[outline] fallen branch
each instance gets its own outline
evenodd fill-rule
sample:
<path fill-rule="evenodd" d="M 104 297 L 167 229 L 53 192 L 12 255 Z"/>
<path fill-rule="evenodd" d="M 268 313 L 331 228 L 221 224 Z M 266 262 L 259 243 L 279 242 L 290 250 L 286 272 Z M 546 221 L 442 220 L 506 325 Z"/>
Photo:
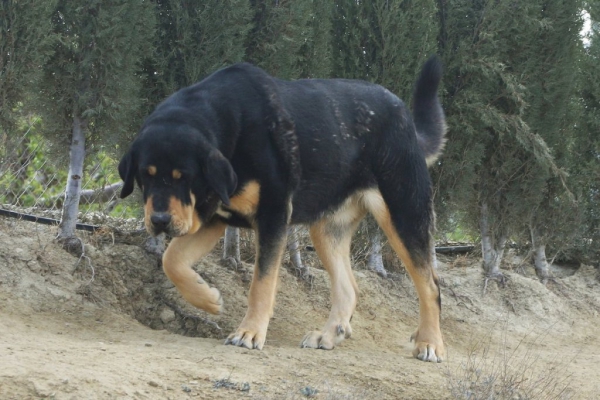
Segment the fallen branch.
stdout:
<path fill-rule="evenodd" d="M 108 202 L 112 200 L 117 196 L 117 192 L 122 188 L 124 182 L 118 182 L 103 187 L 98 189 L 92 189 L 82 190 L 80 193 L 80 204 L 89 204 L 104 203 Z M 55 201 L 61 200 L 65 197 L 63 193 L 55 198 Z"/>

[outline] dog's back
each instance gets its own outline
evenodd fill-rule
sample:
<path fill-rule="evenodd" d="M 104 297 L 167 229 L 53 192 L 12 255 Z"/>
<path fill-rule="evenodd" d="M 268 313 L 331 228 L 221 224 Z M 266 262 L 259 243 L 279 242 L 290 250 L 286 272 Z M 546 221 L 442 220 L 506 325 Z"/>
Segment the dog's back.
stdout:
<path fill-rule="evenodd" d="M 293 222 L 310 222 L 327 210 L 334 209 L 353 192 L 378 186 L 373 170 L 385 168 L 379 165 L 383 155 L 392 150 L 391 158 L 424 158 L 431 164 L 439 155 L 444 144 L 445 124 L 444 115 L 437 96 L 437 91 L 441 75 L 441 66 L 434 56 L 424 66 L 415 86 L 413 102 L 414 119 L 402 100 L 380 85 L 358 80 L 334 79 L 305 79 L 294 81 L 273 80 L 282 104 L 292 118 L 299 146 L 299 155 L 302 167 L 300 184 L 294 194 Z M 419 179 L 425 185 L 427 180 Z M 395 170 L 398 175 L 403 171 Z"/>

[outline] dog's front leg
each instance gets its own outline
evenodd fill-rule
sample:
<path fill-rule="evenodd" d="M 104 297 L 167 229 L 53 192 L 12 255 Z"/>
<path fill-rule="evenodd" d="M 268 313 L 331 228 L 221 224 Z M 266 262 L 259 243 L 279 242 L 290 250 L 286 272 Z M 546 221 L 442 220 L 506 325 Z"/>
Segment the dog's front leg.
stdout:
<path fill-rule="evenodd" d="M 211 251 L 225 231 L 226 225 L 218 220 L 200 228 L 196 233 L 173 238 L 163 256 L 163 270 L 184 298 L 191 304 L 198 308 L 214 314 L 219 314 L 222 310 L 223 303 L 220 292 L 216 288 L 212 288 L 192 269 L 192 265 Z"/>
<path fill-rule="evenodd" d="M 285 248 L 287 235 L 286 234 L 288 215 L 288 210 L 276 211 L 275 207 L 266 207 L 268 211 L 263 213 L 259 210 L 256 220 L 256 261 L 248 299 L 248 308 L 245 316 L 238 329 L 227 338 L 225 343 L 251 349 L 262 349 L 264 345 L 269 322 L 273 314 L 278 274 L 282 256 Z"/>

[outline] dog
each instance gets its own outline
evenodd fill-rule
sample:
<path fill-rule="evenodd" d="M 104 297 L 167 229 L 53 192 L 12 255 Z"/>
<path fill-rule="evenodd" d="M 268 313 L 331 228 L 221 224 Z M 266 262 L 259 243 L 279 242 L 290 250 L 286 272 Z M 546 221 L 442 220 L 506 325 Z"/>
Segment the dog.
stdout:
<path fill-rule="evenodd" d="M 248 63 L 239 63 L 217 71 L 198 83 L 177 91 L 160 104 L 146 119 L 139 133 L 117 167 L 124 182 L 121 199 L 131 194 L 136 182 L 143 193 L 146 230 L 154 236 L 163 232 L 172 237 L 163 257 L 163 270 L 186 301 L 199 308 L 218 315 L 224 304 L 218 290 L 209 286 L 191 267 L 214 248 L 228 226 L 254 229 L 256 236 L 256 262 L 249 293 L 247 311 L 238 329 L 227 338 L 225 344 L 262 350 L 273 311 L 279 267 L 286 244 L 286 231 L 289 224 L 307 224 L 316 251 L 331 279 L 331 312 L 322 330 L 307 333 L 300 345 L 305 348 L 332 349 L 352 333 L 350 322 L 357 302 L 358 288 L 351 269 L 350 252 L 351 237 L 367 212 L 373 215 L 404 264 L 416 287 L 420 308 L 419 326 L 411 338 L 415 341 L 414 356 L 423 361 L 442 362 L 445 352 L 440 326 L 441 302 L 439 283 L 433 267 L 433 243 L 434 217 L 431 182 L 427 167 L 439 157 L 445 141 L 445 117 L 437 93 L 442 74 L 441 62 L 433 55 L 423 66 L 414 88 L 412 113 L 398 97 L 379 85 L 357 80 L 319 79 L 281 80 Z"/>

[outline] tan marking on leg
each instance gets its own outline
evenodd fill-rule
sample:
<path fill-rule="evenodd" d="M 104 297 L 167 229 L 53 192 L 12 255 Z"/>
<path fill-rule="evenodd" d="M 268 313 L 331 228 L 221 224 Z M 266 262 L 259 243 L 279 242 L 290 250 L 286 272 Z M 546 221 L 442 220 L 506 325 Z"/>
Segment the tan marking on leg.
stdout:
<path fill-rule="evenodd" d="M 212 288 L 192 269 L 192 265 L 212 250 L 225 231 L 226 224 L 219 222 L 206 226 L 194 233 L 172 239 L 163 257 L 163 269 L 167 276 L 173 283 L 186 301 L 198 308 L 205 310 L 213 314 L 219 314 L 222 309 L 222 301 L 220 293 L 216 288 Z"/>
<path fill-rule="evenodd" d="M 413 335 L 415 342 L 414 356 L 425 361 L 441 362 L 445 356 L 445 351 L 440 326 L 440 310 L 438 304 L 439 291 L 435 282 L 437 278 L 431 264 L 416 266 L 410 254 L 406 248 L 393 225 L 389 210 L 379 192 L 374 189 L 363 193 L 363 201 L 367 209 L 371 212 L 386 235 L 390 244 L 403 262 L 415 285 L 418 294 L 420 310 L 419 319 L 419 327 Z"/>
<path fill-rule="evenodd" d="M 249 181 L 243 188 L 240 193 L 239 193 L 230 199 L 230 206 L 226 207 L 237 212 L 243 215 L 248 216 L 255 214 L 257 208 L 259 203 L 260 191 L 260 184 L 256 181 Z"/>
<path fill-rule="evenodd" d="M 334 214 L 323 218 L 310 227 L 310 233 L 313 244 L 318 255 L 329 274 L 331 282 L 331 299 L 332 305 L 329 317 L 325 325 L 321 331 L 313 331 L 306 334 L 301 343 L 301 347 L 311 348 L 332 349 L 346 338 L 350 337 L 352 333 L 350 321 L 355 309 L 358 295 L 358 288 L 351 268 L 350 251 L 351 240 L 360 220 L 364 217 L 365 210 L 358 202 L 358 196 L 352 196 Z"/>
<path fill-rule="evenodd" d="M 148 165 L 147 171 L 150 176 L 155 176 L 157 172 L 157 170 L 156 166 L 152 165 L 150 165 L 149 167 Z"/>
<path fill-rule="evenodd" d="M 248 308 L 244 318 L 239 327 L 234 333 L 230 334 L 225 343 L 248 348 L 261 350 L 264 345 L 270 319 L 273 315 L 278 277 L 279 269 L 286 241 L 284 236 L 278 245 L 277 251 L 271 259 L 271 264 L 264 269 L 268 273 L 261 275 L 259 269 L 258 263 L 255 264 L 254 271 L 248 298 Z M 256 261 L 260 259 L 258 249 L 256 257 Z M 257 250 L 258 248 L 258 237 L 257 240 Z"/>

